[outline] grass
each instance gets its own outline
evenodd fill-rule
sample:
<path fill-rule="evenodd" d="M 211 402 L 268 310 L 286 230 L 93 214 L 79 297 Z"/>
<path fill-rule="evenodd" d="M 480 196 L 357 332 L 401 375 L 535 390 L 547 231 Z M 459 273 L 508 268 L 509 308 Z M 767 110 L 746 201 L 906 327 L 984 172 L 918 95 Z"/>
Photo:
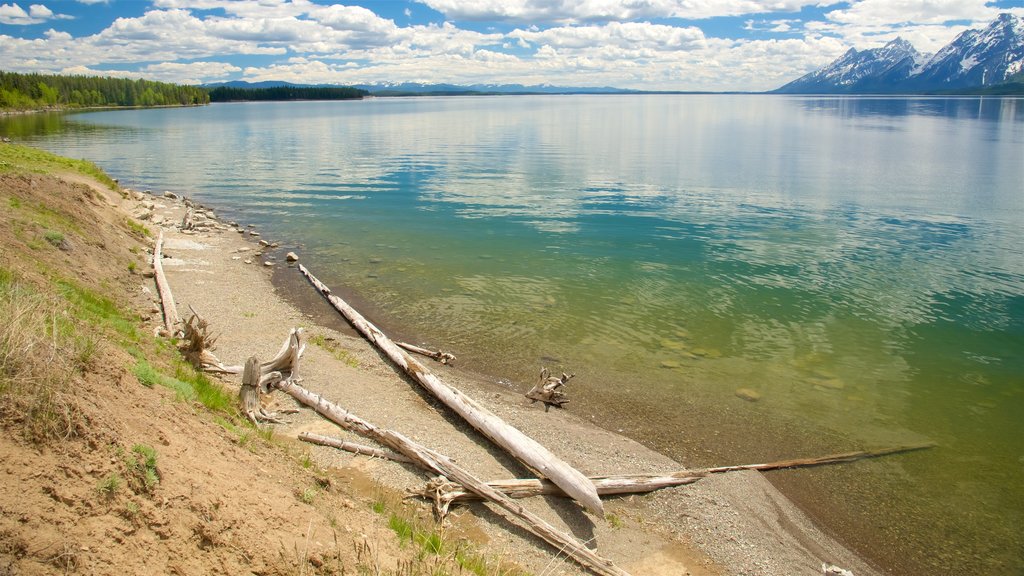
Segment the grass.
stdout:
<path fill-rule="evenodd" d="M 413 506 L 403 502 L 402 497 L 382 490 L 376 491 L 370 506 L 373 511 L 382 516 L 387 516 L 387 525 L 396 536 L 401 547 L 413 547 L 414 558 L 404 562 L 398 574 L 433 576 L 472 574 L 479 576 L 528 576 L 517 565 L 503 558 L 483 553 L 464 540 L 453 538 L 445 532 L 443 526 L 420 517 Z M 390 574 L 393 572 L 380 572 L 379 566 L 371 563 L 363 563 L 361 567 L 371 569 L 367 574 Z"/>
<path fill-rule="evenodd" d="M 102 480 L 100 482 L 97 489 L 100 494 L 107 497 L 113 497 L 119 490 L 123 482 L 122 476 L 116 473 L 112 473 Z"/>
<path fill-rule="evenodd" d="M 14 144 L 7 144 L 0 147 L 0 173 L 44 173 L 74 171 L 92 177 L 113 191 L 118 191 L 117 183 L 92 162 L 62 157 L 45 151 L 26 146 Z"/>
<path fill-rule="evenodd" d="M 0 324 L 0 419 L 20 422 L 23 434 L 29 441 L 42 441 L 58 438 L 67 438 L 77 435 L 81 418 L 67 384 L 80 372 L 95 350 L 95 342 L 88 333 L 83 333 L 63 314 L 66 304 L 59 298 L 19 279 L 12 271 L 0 267 L 0 318 L 4 319 Z"/>
<path fill-rule="evenodd" d="M 152 237 L 153 235 L 151 231 L 144 225 L 130 218 L 124 218 L 123 222 L 130 232 L 143 239 Z"/>
<path fill-rule="evenodd" d="M 157 464 L 157 454 L 154 448 L 144 444 L 135 444 L 132 448 L 130 456 L 126 457 L 125 463 L 128 469 L 128 483 L 136 493 L 152 495 L 161 480 Z"/>
<path fill-rule="evenodd" d="M 144 358 L 138 357 L 132 370 L 141 385 L 148 387 L 160 386 L 173 390 L 178 400 L 192 402 L 198 402 L 213 412 L 233 416 L 237 413 L 235 406 L 235 397 L 218 384 L 214 382 L 207 376 L 181 360 L 174 360 L 175 376 L 169 376 L 159 371 Z"/>
<path fill-rule="evenodd" d="M 44 239 L 49 243 L 55 247 L 59 248 L 64 241 L 65 237 L 63 233 L 55 231 L 49 230 L 44 235 Z"/>
<path fill-rule="evenodd" d="M 321 334 L 315 334 L 310 338 L 310 342 L 325 350 L 338 360 L 353 368 L 359 368 L 359 361 L 350 353 L 339 345 L 333 340 L 327 338 Z"/>

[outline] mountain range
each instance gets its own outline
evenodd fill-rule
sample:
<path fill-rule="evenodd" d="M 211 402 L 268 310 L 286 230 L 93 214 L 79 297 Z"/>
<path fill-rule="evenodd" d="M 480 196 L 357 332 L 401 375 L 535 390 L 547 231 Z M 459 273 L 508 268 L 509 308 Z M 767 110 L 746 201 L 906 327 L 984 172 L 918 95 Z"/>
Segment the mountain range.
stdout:
<path fill-rule="evenodd" d="M 999 93 L 1024 87 L 1024 19 L 1004 12 L 982 30 L 973 29 L 965 31 L 935 54 L 922 54 L 905 40 L 898 38 L 879 48 L 858 51 L 852 48 L 834 62 L 777 89 L 775 93 L 811 93 L 840 94 L 962 92 L 989 91 Z"/>

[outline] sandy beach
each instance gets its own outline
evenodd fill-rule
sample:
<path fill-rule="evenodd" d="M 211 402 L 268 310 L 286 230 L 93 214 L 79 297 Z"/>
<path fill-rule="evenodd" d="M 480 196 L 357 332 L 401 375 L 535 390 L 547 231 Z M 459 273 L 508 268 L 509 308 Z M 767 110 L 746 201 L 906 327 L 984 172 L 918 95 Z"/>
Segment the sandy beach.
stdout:
<path fill-rule="evenodd" d="M 241 363 L 253 353 L 263 360 L 274 355 L 292 327 L 303 327 L 310 339 L 302 364 L 303 385 L 378 426 L 390 428 L 451 457 L 485 480 L 532 476 L 529 472 L 483 438 L 399 372 L 334 313 L 309 285 L 307 294 L 296 294 L 305 282 L 285 257 L 288 247 L 260 246 L 274 241 L 242 223 L 236 227 L 218 220 L 211 209 L 197 210 L 197 231 L 183 232 L 176 227 L 185 210 L 182 200 L 137 194 L 133 214 L 150 213 L 146 225 L 158 225 L 165 233 L 164 266 L 181 315 L 188 318 L 190 306 L 200 313 L 219 336 L 215 352 L 224 363 Z M 650 494 L 610 498 L 605 501 L 606 518 L 596 518 L 568 501 L 552 498 L 531 498 L 525 505 L 556 526 L 563 527 L 632 574 L 821 574 L 823 564 L 835 565 L 861 576 L 879 573 L 819 529 L 756 471 L 714 475 L 692 485 L 665 489 Z M 496 383 L 431 361 L 430 368 L 446 382 L 458 388 L 586 474 L 595 475 L 676 471 L 686 467 L 629 439 L 595 427 L 569 410 L 547 411 L 522 396 L 532 383 Z M 540 574 L 577 574 L 583 572 L 572 562 L 478 503 L 456 509 L 448 522 L 461 527 L 493 551 L 510 557 L 530 572 Z M 399 493 L 423 487 L 426 475 L 410 466 L 318 447 L 312 450 L 317 462 L 360 484 L 369 479 Z M 295 438 L 300 432 L 316 432 L 368 444 L 304 408 L 284 425 L 275 425 L 275 437 Z M 275 392 L 277 406 L 294 408 L 292 399 Z M 227 385 L 238 386 L 239 377 L 225 379 Z M 302 310 L 289 302 L 303 302 Z M 282 285 L 293 293 L 281 294 Z"/>

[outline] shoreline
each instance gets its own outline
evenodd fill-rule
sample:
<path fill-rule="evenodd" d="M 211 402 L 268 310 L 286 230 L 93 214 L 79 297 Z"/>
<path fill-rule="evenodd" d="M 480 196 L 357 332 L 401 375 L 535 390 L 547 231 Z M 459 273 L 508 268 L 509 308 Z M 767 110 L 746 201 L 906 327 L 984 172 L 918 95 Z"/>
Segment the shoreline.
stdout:
<path fill-rule="evenodd" d="M 693 574 L 730 574 L 821 573 L 821 563 L 837 564 L 859 575 L 880 573 L 825 533 L 761 474 L 754 472 L 723 475 L 689 486 L 663 490 L 650 495 L 610 499 L 612 513 L 641 521 L 617 528 L 591 524 L 590 532 L 601 536 L 599 548 L 627 569 L 632 565 L 616 555 L 617 541 L 656 536 L 634 561 L 657 557 L 671 567 L 670 559 L 658 556 L 659 551 L 671 549 L 674 557 L 685 556 L 684 564 Z M 289 269 L 275 253 L 266 253 L 274 271 L 267 271 L 262 258 L 247 265 L 233 259 L 253 250 L 256 237 L 225 229 L 186 235 L 173 227 L 164 229 L 168 239 L 191 240 L 206 247 L 194 250 L 202 258 L 185 258 L 189 268 L 170 267 L 168 274 L 180 307 L 187 314 L 187 303 L 195 303 L 216 330 L 226 332 L 232 314 L 237 318 L 252 314 L 266 322 L 265 310 L 286 310 L 284 317 L 311 322 L 310 333 L 330 334 L 347 353 L 368 364 L 365 372 L 397 384 L 400 402 L 410 404 L 402 412 L 416 415 L 424 410 L 422 404 L 435 405 L 411 388 L 362 341 L 295 270 Z M 481 375 L 447 368 L 439 374 L 512 423 L 588 473 L 604 474 L 679 469 L 683 466 L 623 436 L 609 432 L 569 411 L 545 414 L 541 408 L 529 405 L 518 390 L 504 390 Z M 209 290 L 219 276 L 230 276 L 228 296 L 240 286 L 260 286 L 271 300 L 258 311 L 239 309 L 238 301 L 210 314 Z M 181 202 L 154 196 L 150 199 L 168 213 L 164 225 L 180 221 Z M 432 426 L 427 438 L 440 434 L 447 445 L 463 434 L 457 430 L 437 430 Z M 353 457 L 326 455 L 332 466 L 352 467 Z M 389 485 L 400 487 L 413 479 L 393 477 L 375 467 Z M 498 465 L 495 477 L 522 475 L 523 471 Z M 276 347 L 280 330 L 265 330 L 269 347 Z M 220 346 L 230 352 L 241 344 L 224 338 Z M 291 426 L 277 432 L 291 437 L 301 429 Z M 196 274 L 192 284 L 179 274 L 187 269 Z M 643 566 L 642 574 L 677 573 L 655 571 L 655 566 Z M 187 242 L 169 251 L 188 254 Z M 205 271 L 216 264 L 220 269 L 209 279 Z M 385 414 L 395 409 L 389 398 L 383 407 Z M 459 428 L 459 424 L 443 413 L 442 420 Z M 478 457 L 465 456 L 463 461 L 476 463 Z M 470 444 L 480 443 L 470 435 Z M 315 422 L 304 422 L 305 430 Z M 342 286 L 331 287 L 343 293 Z M 551 552 L 539 548 L 541 555 Z"/>

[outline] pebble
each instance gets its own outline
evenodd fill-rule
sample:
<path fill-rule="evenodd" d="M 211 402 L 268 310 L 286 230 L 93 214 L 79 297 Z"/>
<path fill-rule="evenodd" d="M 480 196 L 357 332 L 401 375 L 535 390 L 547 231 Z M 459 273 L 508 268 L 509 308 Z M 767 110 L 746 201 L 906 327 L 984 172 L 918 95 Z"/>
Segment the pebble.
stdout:
<path fill-rule="evenodd" d="M 247 259 L 243 261 L 245 262 L 243 263 L 247 264 L 251 264 L 252 262 L 252 260 L 251 259 Z"/>
<path fill-rule="evenodd" d="M 270 246 L 270 243 L 267 241 L 262 239 L 257 243 L 261 246 L 266 247 Z"/>
<path fill-rule="evenodd" d="M 269 261 L 264 261 L 263 264 L 264 266 L 269 267 L 273 266 L 273 263 Z"/>
<path fill-rule="evenodd" d="M 286 255 L 286 260 L 289 262 L 295 262 L 299 260 L 299 257 L 293 252 L 288 252 Z"/>

